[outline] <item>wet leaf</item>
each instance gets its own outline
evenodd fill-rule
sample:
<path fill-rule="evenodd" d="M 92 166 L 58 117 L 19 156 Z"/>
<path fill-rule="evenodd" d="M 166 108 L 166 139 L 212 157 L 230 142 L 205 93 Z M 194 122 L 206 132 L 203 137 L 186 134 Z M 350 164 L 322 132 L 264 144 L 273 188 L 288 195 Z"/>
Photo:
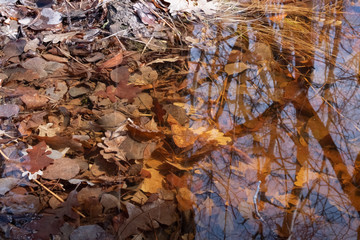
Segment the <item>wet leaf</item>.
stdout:
<path fill-rule="evenodd" d="M 24 168 L 32 173 L 36 172 L 39 170 L 41 170 L 49 165 L 54 162 L 54 160 L 46 156 L 52 152 L 48 151 L 47 150 L 46 142 L 42 141 L 36 145 L 31 149 L 27 149 L 28 155 L 25 161 L 23 162 Z"/>
<path fill-rule="evenodd" d="M 283 13 L 281 14 L 277 14 L 273 16 L 268 18 L 269 20 L 276 23 L 280 23 L 281 22 L 286 18 L 287 14 L 288 13 Z"/>
<path fill-rule="evenodd" d="M 181 126 L 172 116 L 170 113 L 168 116 L 168 120 L 167 120 L 171 126 L 171 130 L 173 135 L 173 139 L 176 145 L 181 148 L 185 148 L 190 146 L 194 144 L 194 142 L 198 139 L 198 135 L 193 133 L 189 128 Z"/>
<path fill-rule="evenodd" d="M 313 171 L 307 167 L 302 166 L 296 176 L 296 180 L 294 184 L 295 186 L 299 187 L 303 187 L 305 183 L 310 183 L 310 181 L 314 180 L 319 178 L 319 174 Z"/>
<path fill-rule="evenodd" d="M 155 225 L 157 222 L 168 226 L 172 224 L 176 221 L 176 209 L 174 203 L 160 200 L 158 200 L 144 205 L 140 208 L 130 203 L 125 203 L 126 207 L 129 217 L 120 227 L 118 231 L 118 239 L 125 239 L 132 235 L 133 235 L 159 227 L 159 224 Z"/>
<path fill-rule="evenodd" d="M 235 62 L 237 63 L 232 63 L 225 65 L 225 69 L 224 67 L 225 72 L 229 75 L 238 74 L 236 73 L 241 73 L 246 70 L 249 69 L 249 66 L 246 64 L 242 62 Z"/>

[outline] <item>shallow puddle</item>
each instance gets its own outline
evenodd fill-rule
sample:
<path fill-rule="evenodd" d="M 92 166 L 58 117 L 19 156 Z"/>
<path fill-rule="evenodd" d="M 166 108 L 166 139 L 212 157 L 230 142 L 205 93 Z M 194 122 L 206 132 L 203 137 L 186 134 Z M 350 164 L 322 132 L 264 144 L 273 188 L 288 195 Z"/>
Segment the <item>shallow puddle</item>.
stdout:
<path fill-rule="evenodd" d="M 193 130 L 213 129 L 214 144 L 209 147 L 198 142 L 187 158 L 196 161 L 191 180 L 191 188 L 196 204 L 195 211 L 196 239 L 345 239 L 357 239 L 360 228 L 359 212 L 360 208 L 360 163 L 359 144 L 360 140 L 359 109 L 360 91 L 358 87 L 360 63 L 359 13 L 360 7 L 358 3 L 345 2 L 330 4 L 319 0 L 308 3 L 299 2 L 297 7 L 308 6 L 307 11 L 301 12 L 293 6 L 280 4 L 268 5 L 263 12 L 258 12 L 259 19 L 247 22 L 227 23 L 221 21 L 212 25 L 193 25 L 193 44 L 189 56 L 188 93 L 185 108 L 191 119 L 190 126 Z"/>

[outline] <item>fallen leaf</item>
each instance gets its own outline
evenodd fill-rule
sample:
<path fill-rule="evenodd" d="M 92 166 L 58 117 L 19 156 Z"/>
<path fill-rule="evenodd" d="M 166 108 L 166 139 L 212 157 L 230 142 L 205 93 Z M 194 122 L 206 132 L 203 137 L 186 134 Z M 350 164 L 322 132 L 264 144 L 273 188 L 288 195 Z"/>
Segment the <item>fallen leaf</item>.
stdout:
<path fill-rule="evenodd" d="M 3 117 L 8 118 L 18 114 L 19 110 L 20 110 L 18 105 L 12 104 L 3 104 L 5 105 L 0 105 L 0 117 Z"/>
<path fill-rule="evenodd" d="M 68 32 L 66 33 L 62 33 L 56 34 L 50 33 L 52 34 L 45 35 L 43 41 L 45 42 L 49 42 L 56 43 L 61 42 L 70 38 L 76 35 L 78 33 L 76 32 Z"/>
<path fill-rule="evenodd" d="M 94 224 L 96 225 L 90 225 L 80 226 L 72 232 L 70 236 L 70 240 L 78 240 L 82 239 L 91 240 L 108 239 L 110 238 L 106 238 L 106 234 L 105 230 L 98 225 Z"/>
<path fill-rule="evenodd" d="M 37 94 L 26 94 L 20 97 L 20 98 L 25 104 L 28 110 L 29 109 L 35 109 L 40 108 L 46 106 L 47 102 L 48 102 L 48 98 L 44 96 L 42 96 L 36 93 Z"/>
<path fill-rule="evenodd" d="M 12 194 L 8 194 L 0 199 L 3 208 L 7 209 L 7 213 L 14 214 L 12 215 L 32 214 L 37 213 L 40 209 L 40 204 L 39 199 L 37 196 L 31 195 L 26 195 L 11 193 Z"/>
<path fill-rule="evenodd" d="M 171 130 L 173 135 L 173 139 L 176 145 L 180 148 L 185 148 L 190 146 L 193 145 L 198 138 L 198 135 L 193 133 L 189 128 L 181 126 L 172 116 L 170 113 L 168 116 L 168 120 L 167 120 L 171 126 Z"/>
<path fill-rule="evenodd" d="M 224 71 L 229 75 L 231 75 L 235 74 L 240 73 L 250 68 L 249 67 L 247 64 L 246 64 L 242 62 L 235 62 L 237 63 L 232 63 L 225 65 Z"/>
<path fill-rule="evenodd" d="M 68 59 L 55 55 L 51 54 L 43 54 L 42 57 L 47 60 L 50 61 L 52 61 L 62 63 L 67 63 L 68 61 Z"/>
<path fill-rule="evenodd" d="M 192 209 L 196 199 L 194 194 L 187 188 L 180 188 L 177 193 L 176 198 L 178 202 L 179 208 L 180 210 L 185 211 L 190 210 Z"/>
<path fill-rule="evenodd" d="M 32 239 L 51 239 L 50 235 L 55 235 L 59 233 L 60 231 L 61 226 L 63 225 L 64 221 L 62 218 L 59 218 L 54 215 L 44 214 L 41 215 L 43 216 L 39 219 L 33 220 L 29 223 L 25 225 L 24 226 L 23 228 L 28 230 L 32 232 Z M 46 227 L 43 226 L 48 226 Z"/>
<path fill-rule="evenodd" d="M 126 220 L 120 227 L 118 231 L 117 239 L 126 239 L 130 236 L 140 233 L 144 231 L 149 231 L 160 226 L 159 224 L 155 225 L 157 222 L 161 224 L 169 226 L 175 222 L 177 218 L 176 210 L 175 206 L 173 202 L 165 201 L 159 199 L 151 203 L 147 203 L 140 208 L 130 203 L 129 202 L 125 203 L 127 211 L 129 216 Z"/>
<path fill-rule="evenodd" d="M 115 90 L 115 95 L 120 98 L 122 99 L 126 99 L 131 100 L 137 95 L 137 93 L 141 92 L 141 89 L 132 85 L 128 85 L 125 83 L 119 83 Z"/>
<path fill-rule="evenodd" d="M 170 184 L 171 188 L 183 188 L 187 186 L 187 176 L 185 175 L 182 177 L 181 178 L 177 176 L 173 173 L 171 172 L 170 174 L 166 175 L 166 182 Z"/>
<path fill-rule="evenodd" d="M 0 178 L 0 195 L 4 195 L 5 193 L 9 191 L 16 186 L 19 181 L 19 179 L 11 177 L 8 177 L 4 178 Z"/>
<path fill-rule="evenodd" d="M 53 164 L 47 167 L 43 172 L 42 178 L 43 177 L 52 180 L 59 179 L 68 180 L 74 177 L 79 173 L 80 169 L 80 167 L 76 161 L 76 160 L 68 158 L 59 158 L 61 159 L 56 159 Z"/>
<path fill-rule="evenodd" d="M 123 66 L 116 68 L 111 71 L 110 76 L 111 80 L 116 83 L 127 83 L 129 79 L 130 74 L 127 66 Z"/>
<path fill-rule="evenodd" d="M 156 115 L 156 117 L 160 125 L 164 125 L 164 116 L 166 113 L 166 112 L 163 108 L 162 106 L 157 99 L 158 98 L 154 98 L 153 101 L 153 105 L 155 105 L 151 109 Z"/>
<path fill-rule="evenodd" d="M 149 193 L 158 193 L 160 188 L 161 189 L 163 188 L 162 183 L 164 179 L 164 176 L 160 174 L 158 170 L 150 168 L 145 168 L 143 169 L 147 171 L 150 173 L 151 177 L 149 178 L 145 178 L 142 184 L 140 189 L 144 192 Z"/>
<path fill-rule="evenodd" d="M 36 145 L 31 149 L 26 150 L 28 154 L 26 157 L 26 159 L 23 163 L 25 169 L 32 173 L 36 172 L 39 170 L 41 170 L 49 165 L 54 162 L 54 160 L 46 156 L 51 153 L 50 151 L 46 151 L 47 149 L 46 142 L 42 141 Z"/>
<path fill-rule="evenodd" d="M 78 219 L 79 217 L 79 216 L 73 209 L 73 207 L 75 207 L 79 206 L 79 203 L 77 197 L 78 192 L 75 190 L 74 190 L 70 192 L 65 202 L 63 203 L 61 208 L 57 209 L 56 215 L 60 217 L 67 216 L 73 219 Z"/>
<path fill-rule="evenodd" d="M 81 143 L 75 140 L 70 137 L 66 137 L 60 136 L 49 137 L 35 136 L 38 140 L 46 142 L 51 148 L 56 149 L 62 149 L 68 147 L 74 151 L 78 152 L 82 152 L 85 150 L 84 149 Z"/>
<path fill-rule="evenodd" d="M 100 65 L 100 68 L 111 68 L 116 66 L 122 63 L 123 59 L 123 54 L 121 50 L 120 52 L 113 57 L 106 61 Z"/>

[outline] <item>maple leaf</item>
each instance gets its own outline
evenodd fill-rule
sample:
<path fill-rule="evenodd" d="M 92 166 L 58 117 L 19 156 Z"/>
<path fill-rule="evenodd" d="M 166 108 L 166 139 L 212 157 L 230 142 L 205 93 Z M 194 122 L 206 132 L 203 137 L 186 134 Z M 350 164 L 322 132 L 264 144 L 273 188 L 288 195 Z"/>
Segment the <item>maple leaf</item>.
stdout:
<path fill-rule="evenodd" d="M 36 172 L 39 170 L 41 170 L 52 163 L 53 163 L 54 160 L 46 156 L 52 152 L 46 150 L 47 147 L 45 142 L 41 140 L 41 142 L 34 146 L 33 149 L 28 149 L 27 151 L 28 155 L 26 156 L 26 160 L 23 162 L 25 169 L 32 173 Z"/>

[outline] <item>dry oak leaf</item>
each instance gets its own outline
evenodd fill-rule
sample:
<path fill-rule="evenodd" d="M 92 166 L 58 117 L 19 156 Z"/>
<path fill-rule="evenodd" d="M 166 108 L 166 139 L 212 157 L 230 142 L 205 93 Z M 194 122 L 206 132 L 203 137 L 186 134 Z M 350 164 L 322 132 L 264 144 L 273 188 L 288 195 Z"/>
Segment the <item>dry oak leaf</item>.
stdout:
<path fill-rule="evenodd" d="M 39 170 L 41 170 L 51 164 L 54 160 L 46 156 L 51 153 L 50 151 L 46 151 L 47 147 L 45 142 L 43 141 L 36 145 L 31 149 L 27 149 L 28 156 L 27 154 L 26 159 L 23 163 L 24 166 L 26 170 L 32 173 L 36 172 Z"/>
<path fill-rule="evenodd" d="M 20 97 L 22 98 L 20 98 L 25 104 L 27 109 L 34 109 L 44 107 L 47 103 L 49 99 L 47 97 L 39 95 L 40 94 L 34 93 L 36 94 L 26 94 Z"/>

